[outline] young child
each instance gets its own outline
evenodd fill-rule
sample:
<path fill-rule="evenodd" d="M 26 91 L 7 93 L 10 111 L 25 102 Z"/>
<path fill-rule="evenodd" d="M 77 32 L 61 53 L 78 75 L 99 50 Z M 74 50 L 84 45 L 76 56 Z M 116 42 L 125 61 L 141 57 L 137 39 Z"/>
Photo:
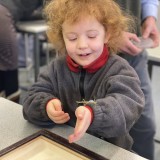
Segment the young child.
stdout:
<path fill-rule="evenodd" d="M 82 138 L 86 131 L 91 134 L 99 137 L 103 137 L 106 140 L 125 149 L 130 150 L 133 142 L 129 134 L 130 129 L 140 116 L 144 105 L 144 97 L 140 87 L 140 83 L 137 75 L 127 62 L 115 54 L 119 45 L 119 41 L 122 40 L 122 32 L 127 30 L 130 23 L 130 19 L 122 14 L 121 10 L 113 0 L 52 0 L 45 8 L 45 15 L 49 25 L 48 36 L 50 40 L 59 52 L 64 54 L 53 60 L 46 71 L 40 74 L 38 81 L 31 88 L 23 103 L 24 109 L 23 107 L 24 118 L 29 121 L 38 125 L 44 125 L 67 124 L 75 127 L 74 132 L 69 137 L 69 142 L 72 143 Z"/>

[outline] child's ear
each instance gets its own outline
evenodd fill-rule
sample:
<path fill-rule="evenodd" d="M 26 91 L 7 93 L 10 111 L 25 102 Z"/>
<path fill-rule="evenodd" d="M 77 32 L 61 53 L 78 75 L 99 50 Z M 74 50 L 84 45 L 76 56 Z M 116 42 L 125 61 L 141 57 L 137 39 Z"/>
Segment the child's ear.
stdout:
<path fill-rule="evenodd" d="M 107 31 L 105 35 L 104 43 L 107 44 L 110 37 L 110 35 Z"/>

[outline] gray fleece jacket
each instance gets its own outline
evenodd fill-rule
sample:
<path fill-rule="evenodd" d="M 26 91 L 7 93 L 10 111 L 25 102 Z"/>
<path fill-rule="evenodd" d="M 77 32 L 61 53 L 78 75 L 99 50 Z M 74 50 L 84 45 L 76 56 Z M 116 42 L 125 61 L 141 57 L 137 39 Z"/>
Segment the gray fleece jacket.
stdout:
<path fill-rule="evenodd" d="M 49 65 L 47 70 L 40 74 L 37 82 L 33 85 L 29 91 L 27 96 L 24 98 L 23 109 L 24 118 L 29 121 L 33 123 L 38 125 L 45 126 L 56 125 L 48 118 L 46 111 L 46 105 L 48 101 L 54 98 L 60 99 L 62 103 L 64 111 L 69 113 L 70 117 L 68 124 L 74 127 L 76 123 L 75 111 L 78 106 L 77 101 L 82 101 L 82 96 L 81 92 L 83 89 L 84 97 L 85 101 L 95 100 L 96 103 L 90 102 L 87 103 L 88 106 L 92 107 L 94 116 L 93 121 L 90 126 L 87 132 L 93 135 L 104 138 L 111 143 L 126 149 L 130 150 L 133 142 L 129 132 L 131 128 L 138 119 L 141 113 L 144 106 L 144 96 L 142 91 L 141 91 L 139 78 L 127 61 L 121 58 L 117 55 L 110 55 L 106 64 L 94 73 L 89 73 L 83 69 L 79 72 L 74 72 L 70 70 L 67 64 L 65 57 L 60 57 L 56 59 Z"/>

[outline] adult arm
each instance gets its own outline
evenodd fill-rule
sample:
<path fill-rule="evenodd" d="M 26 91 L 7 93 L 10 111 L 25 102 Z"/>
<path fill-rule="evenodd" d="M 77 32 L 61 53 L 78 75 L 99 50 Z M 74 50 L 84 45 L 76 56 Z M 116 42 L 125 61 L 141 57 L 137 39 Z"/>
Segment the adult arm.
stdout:
<path fill-rule="evenodd" d="M 158 46 L 159 44 L 159 33 L 156 23 L 158 12 L 158 7 L 159 3 L 158 0 L 141 0 L 142 6 L 142 37 L 145 38 L 151 38 L 153 40 L 153 44 L 152 48 L 154 48 Z"/>
<path fill-rule="evenodd" d="M 156 23 L 158 8 L 159 3 L 158 0 L 141 0 L 142 18 L 142 35 L 144 38 L 148 38 L 148 37 L 152 39 L 154 43 L 152 47 L 157 47 L 159 44 L 159 33 L 157 28 Z M 123 32 L 123 40 L 121 43 L 121 47 L 119 48 L 122 53 L 126 53 L 134 56 L 140 54 L 142 50 L 134 45 L 131 41 L 132 40 L 139 42 L 139 40 L 136 34 L 131 33 L 127 32 Z"/>

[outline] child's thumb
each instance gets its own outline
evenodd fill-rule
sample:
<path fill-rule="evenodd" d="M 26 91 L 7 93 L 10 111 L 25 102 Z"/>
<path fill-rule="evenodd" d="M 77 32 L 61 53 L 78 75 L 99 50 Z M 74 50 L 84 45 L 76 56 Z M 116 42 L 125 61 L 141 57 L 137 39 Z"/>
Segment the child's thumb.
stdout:
<path fill-rule="evenodd" d="M 62 109 L 61 103 L 59 99 L 55 99 L 52 101 L 52 105 L 53 104 L 56 111 L 61 111 Z"/>

